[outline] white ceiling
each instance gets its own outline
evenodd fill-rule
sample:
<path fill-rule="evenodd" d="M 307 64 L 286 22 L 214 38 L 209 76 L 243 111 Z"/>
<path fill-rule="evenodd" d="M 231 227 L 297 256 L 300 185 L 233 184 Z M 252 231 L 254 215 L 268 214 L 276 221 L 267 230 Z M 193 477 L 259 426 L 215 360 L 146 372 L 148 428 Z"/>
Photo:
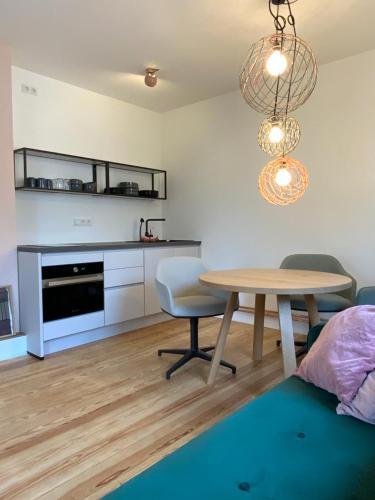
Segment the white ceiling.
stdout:
<path fill-rule="evenodd" d="M 218 95 L 238 88 L 238 73 L 249 46 L 260 37 L 273 32 L 273 23 L 268 11 L 268 0 L 0 0 L 0 41 L 12 47 L 14 64 L 26 69 L 160 112 Z M 373 25 L 375 17 L 375 0 L 300 0 L 292 6 L 297 22 L 297 33 L 311 45 L 320 64 L 375 48 Z M 147 88 L 143 82 L 143 71 L 147 65 L 155 65 L 160 68 L 158 85 L 154 88 Z"/>

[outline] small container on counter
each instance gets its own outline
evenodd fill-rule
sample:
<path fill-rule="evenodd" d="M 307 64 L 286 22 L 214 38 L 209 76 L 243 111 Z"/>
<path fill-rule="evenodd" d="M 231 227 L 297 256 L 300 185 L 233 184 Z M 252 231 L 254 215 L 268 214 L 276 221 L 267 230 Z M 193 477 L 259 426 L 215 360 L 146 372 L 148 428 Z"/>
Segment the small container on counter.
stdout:
<path fill-rule="evenodd" d="M 54 178 L 56 179 L 52 179 L 52 183 L 53 189 L 58 190 L 63 190 L 64 188 L 64 179 L 60 178 Z"/>
<path fill-rule="evenodd" d="M 96 193 L 97 191 L 97 183 L 95 182 L 85 182 L 87 183 L 83 183 L 83 191 L 89 193 Z"/>
<path fill-rule="evenodd" d="M 37 178 L 36 181 L 36 188 L 41 189 L 46 189 L 46 183 L 47 179 L 43 178 Z"/>
<path fill-rule="evenodd" d="M 70 179 L 69 185 L 70 189 L 70 190 L 75 191 L 82 191 L 83 183 L 83 181 L 79 179 Z"/>

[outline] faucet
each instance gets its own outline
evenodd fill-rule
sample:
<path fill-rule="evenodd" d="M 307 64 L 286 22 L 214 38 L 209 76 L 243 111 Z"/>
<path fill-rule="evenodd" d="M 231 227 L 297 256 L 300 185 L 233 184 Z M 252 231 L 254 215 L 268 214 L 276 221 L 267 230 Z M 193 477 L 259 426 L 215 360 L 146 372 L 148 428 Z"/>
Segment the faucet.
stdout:
<path fill-rule="evenodd" d="M 164 218 L 156 218 L 152 219 L 147 219 L 145 225 L 145 237 L 149 237 L 152 238 L 153 236 L 151 230 L 149 232 L 149 228 L 148 226 L 149 222 L 156 221 L 166 221 L 166 219 Z"/>

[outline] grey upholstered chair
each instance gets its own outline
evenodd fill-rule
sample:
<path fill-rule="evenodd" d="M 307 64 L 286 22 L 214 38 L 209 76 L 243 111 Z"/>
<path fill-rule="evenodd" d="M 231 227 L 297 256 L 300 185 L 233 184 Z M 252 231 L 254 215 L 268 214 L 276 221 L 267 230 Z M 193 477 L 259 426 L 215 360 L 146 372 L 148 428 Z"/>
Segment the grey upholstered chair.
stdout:
<path fill-rule="evenodd" d="M 190 348 L 176 349 L 161 349 L 157 352 L 160 357 L 162 353 L 179 354 L 183 356 L 165 373 L 168 380 L 173 372 L 195 357 L 211 362 L 212 356 L 206 353 L 216 346 L 198 347 L 198 322 L 200 317 L 208 317 L 220 315 L 224 313 L 229 294 L 218 290 L 212 290 L 199 284 L 199 275 L 207 271 L 207 269 L 199 258 L 191 257 L 171 257 L 161 260 L 158 266 L 156 276 L 156 284 L 159 295 L 161 309 L 173 317 L 190 319 Z M 236 367 L 222 360 L 220 364 L 231 369 L 235 373 Z"/>
<path fill-rule="evenodd" d="M 356 297 L 356 280 L 348 273 L 337 259 L 331 255 L 321 254 L 295 254 L 285 257 L 280 266 L 281 269 L 290 269 L 307 270 L 334 273 L 350 277 L 352 280 L 352 286 L 345 290 L 334 293 L 318 294 L 314 295 L 318 311 L 324 313 L 335 313 L 345 309 L 354 305 Z M 300 311 L 308 311 L 303 296 L 293 295 L 291 298 L 291 305 L 292 309 Z M 306 342 L 295 342 L 295 345 L 303 347 L 296 355 L 306 353 Z"/>
<path fill-rule="evenodd" d="M 357 296 L 356 301 L 356 305 L 375 305 L 375 286 L 372 286 L 368 287 L 364 287 L 359 290 Z"/>

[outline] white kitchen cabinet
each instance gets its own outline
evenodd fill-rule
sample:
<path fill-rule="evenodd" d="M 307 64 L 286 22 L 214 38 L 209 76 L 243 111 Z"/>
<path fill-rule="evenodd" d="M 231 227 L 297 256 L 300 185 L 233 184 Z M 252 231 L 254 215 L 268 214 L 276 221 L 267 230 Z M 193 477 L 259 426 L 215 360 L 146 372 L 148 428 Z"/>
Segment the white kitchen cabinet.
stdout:
<path fill-rule="evenodd" d="M 86 246 L 82 246 L 82 251 L 66 251 L 64 246 L 58 251 L 46 252 L 35 249 L 30 250 L 27 246 L 18 249 L 20 303 L 20 326 L 27 335 L 27 348 L 29 353 L 41 358 L 50 353 L 113 335 L 115 330 L 121 334 L 124 330 L 121 324 L 127 321 L 138 319 L 142 325 L 142 318 L 161 312 L 155 284 L 157 266 L 161 259 L 172 256 L 200 256 L 200 245 L 178 246 L 149 247 L 112 250 L 101 249 L 89 252 Z M 49 322 L 43 322 L 43 305 L 42 272 L 43 266 L 71 264 L 104 261 L 104 310 Z M 145 322 L 150 323 L 149 317 Z"/>
<path fill-rule="evenodd" d="M 126 249 L 127 250 L 113 250 L 104 252 L 104 270 L 127 268 L 135 267 L 139 267 L 143 266 L 143 249 L 130 250 Z"/>
<path fill-rule="evenodd" d="M 200 247 L 196 246 L 192 246 L 188 247 L 178 247 L 158 248 L 144 249 L 145 281 L 145 315 L 152 315 L 160 312 L 160 304 L 155 282 L 156 272 L 158 264 L 163 258 L 175 256 L 188 256 L 199 257 L 200 253 Z"/>
<path fill-rule="evenodd" d="M 200 247 L 195 246 L 192 246 L 188 247 L 176 247 L 172 249 L 173 251 L 173 256 L 183 256 L 196 257 L 200 257 Z"/>
<path fill-rule="evenodd" d="M 144 267 L 133 267 L 131 268 L 108 270 L 104 271 L 104 287 L 107 288 L 116 287 L 120 286 L 140 283 L 144 282 Z"/>
<path fill-rule="evenodd" d="M 139 284 L 137 285 L 133 285 L 106 289 L 104 293 L 105 309 L 105 325 L 109 325 L 126 321 L 144 316 L 144 284 Z"/>

